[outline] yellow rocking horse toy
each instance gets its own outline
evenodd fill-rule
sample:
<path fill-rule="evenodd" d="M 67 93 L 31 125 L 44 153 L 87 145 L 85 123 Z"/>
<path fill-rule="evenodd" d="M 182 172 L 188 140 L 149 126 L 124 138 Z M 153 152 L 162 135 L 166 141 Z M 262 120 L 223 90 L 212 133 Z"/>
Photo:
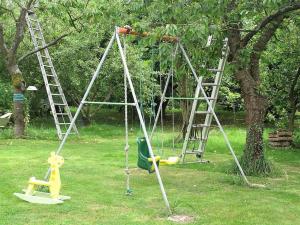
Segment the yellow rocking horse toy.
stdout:
<path fill-rule="evenodd" d="M 63 165 L 64 161 L 63 157 L 55 154 L 54 152 L 51 152 L 51 156 L 48 158 L 48 162 L 50 165 L 50 170 L 51 168 L 49 180 L 50 181 L 38 180 L 34 177 L 31 177 L 29 180 L 27 189 L 23 190 L 25 194 L 18 193 L 14 193 L 14 195 L 23 200 L 31 203 L 42 204 L 58 204 L 63 203 L 64 200 L 67 200 L 71 198 L 68 196 L 64 196 L 60 195 L 61 183 L 59 168 Z M 49 193 L 45 192 L 40 192 L 36 190 L 39 187 L 44 187 L 42 186 L 50 188 L 49 189 Z"/>

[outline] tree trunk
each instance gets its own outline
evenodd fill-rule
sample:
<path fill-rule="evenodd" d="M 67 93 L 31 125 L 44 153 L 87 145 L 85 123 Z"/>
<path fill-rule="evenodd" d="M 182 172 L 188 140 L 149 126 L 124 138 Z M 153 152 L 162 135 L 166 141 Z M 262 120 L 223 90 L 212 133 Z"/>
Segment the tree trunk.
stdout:
<path fill-rule="evenodd" d="M 289 110 L 291 110 L 289 114 L 288 115 L 288 127 L 289 131 L 293 132 L 294 131 L 295 115 L 297 110 L 296 105 L 297 104 L 291 104 L 291 109 Z"/>
<path fill-rule="evenodd" d="M 91 109 L 91 105 L 85 105 L 82 109 L 81 111 L 82 115 L 82 121 L 85 127 L 86 126 L 87 126 L 91 124 L 92 120 Z"/>
<path fill-rule="evenodd" d="M 250 90 L 252 90 L 253 95 L 248 94 L 244 96 L 245 105 L 246 109 L 246 118 L 247 128 L 246 143 L 241 161 L 242 166 L 246 174 L 266 174 L 270 172 L 270 167 L 265 159 L 264 150 L 263 137 L 264 125 L 264 121 L 266 110 L 266 99 L 262 96 L 256 93 L 255 92 L 253 87 L 250 87 Z"/>
<path fill-rule="evenodd" d="M 282 22 L 284 18 L 283 16 L 278 16 L 273 21 L 266 25 L 258 38 L 253 45 L 250 54 L 249 63 L 243 63 L 243 57 L 241 49 L 244 49 L 250 39 L 248 37 L 249 33 L 241 40 L 241 34 L 236 27 L 238 23 L 235 23 L 230 31 L 229 40 L 230 50 L 231 50 L 229 59 L 236 67 L 235 77 L 239 81 L 241 89 L 241 93 L 245 103 L 246 119 L 247 128 L 246 143 L 243 155 L 241 159 L 241 164 L 246 174 L 268 174 L 271 169 L 265 158 L 263 142 L 263 130 L 267 104 L 266 98 L 262 94 L 260 90 L 260 62 L 261 54 L 266 50 L 268 42 L 271 39 Z"/>
<path fill-rule="evenodd" d="M 14 107 L 14 134 L 16 138 L 21 138 L 24 136 L 25 128 L 25 116 L 24 105 L 24 101 L 25 83 L 21 72 L 19 69 L 18 65 L 15 64 L 13 65 L 8 66 L 8 70 L 12 80 L 12 84 L 14 89 L 13 97 Z"/>
<path fill-rule="evenodd" d="M 191 104 L 189 100 L 182 100 L 181 99 L 180 104 L 182 115 L 182 130 L 181 128 L 182 138 L 186 137 L 185 136 L 187 127 L 189 119 L 191 108 Z M 188 79 L 188 74 L 184 73 L 180 78 L 179 81 L 181 85 L 180 84 L 178 88 L 179 92 L 179 96 L 189 96 L 189 92 L 187 87 Z"/>
<path fill-rule="evenodd" d="M 289 103 L 290 109 L 288 115 L 288 127 L 290 131 L 292 131 L 294 130 L 294 126 L 295 116 L 297 109 L 297 104 L 299 100 L 299 98 L 297 94 L 297 84 L 300 77 L 300 67 L 299 67 L 295 76 L 292 81 L 289 92 Z"/>
<path fill-rule="evenodd" d="M 258 80 L 252 79 L 255 77 L 259 77 L 259 69 L 251 70 L 246 69 L 237 71 L 235 75 L 237 79 L 240 83 L 243 99 L 245 104 L 246 120 L 247 129 L 246 142 L 243 155 L 241 159 L 241 164 L 246 174 L 265 174 L 270 172 L 270 167 L 265 159 L 263 142 L 263 138 L 264 122 L 267 106 L 267 101 L 265 97 L 259 93 L 258 88 Z M 256 68 L 259 68 L 259 64 L 252 60 L 252 68 L 256 63 Z"/>

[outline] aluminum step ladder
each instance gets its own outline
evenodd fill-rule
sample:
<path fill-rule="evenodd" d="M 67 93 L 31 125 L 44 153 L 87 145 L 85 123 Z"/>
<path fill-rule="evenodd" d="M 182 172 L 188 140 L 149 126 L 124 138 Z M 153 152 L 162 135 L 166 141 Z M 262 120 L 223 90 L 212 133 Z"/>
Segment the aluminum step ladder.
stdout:
<path fill-rule="evenodd" d="M 201 87 L 207 87 L 211 88 L 211 96 L 208 95 L 208 99 L 214 111 L 217 100 L 222 78 L 224 71 L 225 66 L 229 52 L 228 40 L 227 38 L 223 40 L 222 56 L 219 61 L 218 68 L 216 69 L 208 69 L 208 71 L 215 74 L 214 81 L 213 83 L 206 83 L 202 82 L 204 77 L 199 77 L 193 100 L 193 102 L 190 115 L 186 133 L 184 140 L 181 157 L 181 162 L 185 164 L 186 155 L 194 155 L 198 158 L 198 162 L 203 162 L 203 156 L 208 138 L 213 116 L 212 112 L 208 110 L 198 111 L 199 101 L 204 99 L 203 97 L 199 97 L 200 93 Z M 195 123 L 195 118 L 196 114 L 205 115 L 204 123 L 198 124 Z M 190 149 L 192 145 L 194 148 Z"/>
<path fill-rule="evenodd" d="M 56 72 L 53 65 L 49 52 L 47 48 L 44 49 L 36 53 L 40 66 L 48 97 L 51 110 L 54 120 L 57 132 L 58 138 L 62 140 L 72 120 L 72 115 L 64 94 Z M 36 15 L 33 10 L 32 10 L 27 13 L 26 17 L 26 21 L 28 26 L 31 38 L 34 45 L 35 50 L 42 48 L 47 45 L 46 44 L 42 30 L 41 26 Z M 72 133 L 78 134 L 76 126 L 74 124 Z"/>

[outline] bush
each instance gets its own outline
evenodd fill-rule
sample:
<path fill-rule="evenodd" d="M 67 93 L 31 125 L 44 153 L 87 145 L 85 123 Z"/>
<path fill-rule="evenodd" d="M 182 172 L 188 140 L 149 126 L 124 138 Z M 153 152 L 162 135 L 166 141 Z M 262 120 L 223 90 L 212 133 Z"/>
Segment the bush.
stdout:
<path fill-rule="evenodd" d="M 300 131 L 296 132 L 294 132 L 293 138 L 293 142 L 294 146 L 300 148 Z"/>
<path fill-rule="evenodd" d="M 12 110 L 12 91 L 10 83 L 7 82 L 3 82 L 1 79 L 0 82 L 0 113 L 4 113 Z"/>

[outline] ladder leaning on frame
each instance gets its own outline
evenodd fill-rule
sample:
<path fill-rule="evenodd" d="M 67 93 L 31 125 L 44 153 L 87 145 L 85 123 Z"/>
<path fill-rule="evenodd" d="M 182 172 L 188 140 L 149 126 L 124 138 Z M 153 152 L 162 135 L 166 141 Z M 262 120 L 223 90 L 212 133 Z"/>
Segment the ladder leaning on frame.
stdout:
<path fill-rule="evenodd" d="M 208 138 L 209 134 L 209 130 L 211 126 L 213 115 L 208 106 L 206 111 L 198 111 L 197 109 L 200 100 L 209 100 L 212 109 L 214 110 L 217 102 L 218 94 L 221 83 L 222 78 L 229 51 L 228 42 L 228 38 L 224 38 L 224 44 L 222 50 L 222 57 L 219 61 L 218 68 L 214 69 L 208 69 L 211 73 L 216 73 L 213 83 L 203 83 L 203 77 L 199 77 L 197 86 L 195 92 L 192 106 L 189 119 L 185 137 L 182 149 L 182 154 L 181 154 L 183 164 L 185 161 L 185 156 L 188 154 L 195 154 L 198 158 L 202 159 Z M 202 95 L 200 91 L 201 87 L 212 87 L 211 97 L 209 95 L 208 99 L 199 97 L 199 95 Z M 196 114 L 200 114 L 205 115 L 205 120 L 203 124 L 194 124 Z M 195 142 L 195 145 L 198 141 L 198 149 L 187 150 L 190 142 Z M 191 137 L 191 133 L 192 129 L 202 129 L 199 135 Z"/>
<path fill-rule="evenodd" d="M 161 96 L 161 99 L 158 110 L 152 130 L 150 137 L 151 139 L 155 131 L 162 107 L 163 102 L 167 99 L 178 100 L 188 100 L 193 102 L 191 109 L 190 115 L 182 149 L 181 160 L 182 163 L 185 163 L 185 159 L 186 155 L 191 154 L 195 154 L 200 160 L 193 162 L 203 162 L 202 158 L 204 152 L 208 137 L 209 131 L 213 117 L 211 110 L 210 111 L 208 106 L 206 111 L 197 111 L 199 101 L 208 100 L 214 110 L 216 104 L 219 90 L 228 54 L 229 53 L 228 40 L 229 39 L 225 38 L 222 50 L 222 57 L 219 59 L 218 68 L 214 69 L 206 69 L 211 73 L 215 74 L 214 82 L 210 83 L 204 83 L 202 76 L 198 77 L 193 73 L 196 86 L 194 93 L 194 97 L 166 97 L 166 91 L 170 82 L 170 76 L 174 75 L 169 74 L 166 80 L 166 83 Z M 207 98 L 201 94 L 201 87 L 207 87 L 212 88 L 211 95 Z M 203 124 L 194 124 L 196 114 L 200 114 L 205 115 L 205 120 Z M 181 49 L 186 60 L 191 68 L 191 64 L 187 55 L 182 45 L 180 44 L 180 49 Z M 189 144 L 194 143 L 194 147 L 198 143 L 197 149 L 188 150 Z M 209 36 L 208 41 L 206 47 L 210 46 L 212 40 L 212 36 Z M 192 130 L 194 130 L 196 134 L 192 135 Z M 199 128 L 201 132 L 198 132 Z"/>

